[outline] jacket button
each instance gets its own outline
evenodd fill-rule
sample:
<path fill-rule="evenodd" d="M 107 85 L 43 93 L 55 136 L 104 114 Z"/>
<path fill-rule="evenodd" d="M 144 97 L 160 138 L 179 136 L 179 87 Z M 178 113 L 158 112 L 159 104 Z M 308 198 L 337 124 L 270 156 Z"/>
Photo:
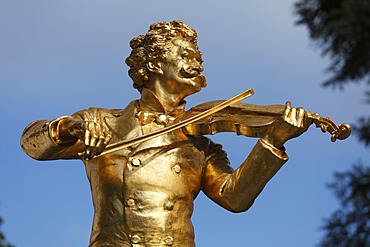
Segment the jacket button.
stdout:
<path fill-rule="evenodd" d="M 169 211 L 173 210 L 174 204 L 173 202 L 169 201 L 167 201 L 164 206 L 166 210 L 170 210 Z"/>
<path fill-rule="evenodd" d="M 140 166 L 141 162 L 141 160 L 137 158 L 131 158 L 130 162 L 131 164 L 132 165 L 137 167 Z"/>
<path fill-rule="evenodd" d="M 132 235 L 134 236 L 130 236 L 130 239 L 133 244 L 136 244 L 140 242 L 141 238 L 137 235 Z"/>
<path fill-rule="evenodd" d="M 164 240 L 165 243 L 169 246 L 173 245 L 174 240 L 172 236 L 167 236 Z"/>
<path fill-rule="evenodd" d="M 181 166 L 179 165 L 175 165 L 173 168 L 173 169 L 176 173 L 180 173 L 181 171 Z"/>
<path fill-rule="evenodd" d="M 129 199 L 128 199 L 126 203 L 127 203 L 127 206 L 131 207 L 135 206 L 135 200 L 131 198 Z"/>

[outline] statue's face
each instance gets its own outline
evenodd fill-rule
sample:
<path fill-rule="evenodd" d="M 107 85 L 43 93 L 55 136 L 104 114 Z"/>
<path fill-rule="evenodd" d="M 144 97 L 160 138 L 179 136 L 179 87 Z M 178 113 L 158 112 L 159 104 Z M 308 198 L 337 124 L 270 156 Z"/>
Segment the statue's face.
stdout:
<path fill-rule="evenodd" d="M 158 62 L 159 67 L 163 78 L 162 86 L 167 87 L 173 92 L 177 92 L 183 94 L 186 96 L 192 94 L 201 90 L 201 88 L 206 86 L 206 81 L 205 77 L 201 73 L 203 70 L 202 63 L 203 61 L 201 56 L 202 54 L 198 49 L 196 45 L 192 43 L 181 38 L 177 38 L 172 41 L 173 45 L 169 52 L 167 54 L 165 59 Z"/>

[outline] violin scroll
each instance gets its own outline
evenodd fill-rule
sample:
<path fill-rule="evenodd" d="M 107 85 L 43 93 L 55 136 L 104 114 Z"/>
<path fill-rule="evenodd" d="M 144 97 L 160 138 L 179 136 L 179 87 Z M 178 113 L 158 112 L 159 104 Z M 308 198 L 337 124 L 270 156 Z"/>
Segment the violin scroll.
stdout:
<path fill-rule="evenodd" d="M 331 141 L 334 142 L 338 139 L 341 140 L 346 139 L 351 133 L 351 128 L 349 124 L 345 123 L 344 123 L 337 125 L 333 122 L 329 116 L 325 118 L 320 115 L 320 114 L 316 113 L 312 114 L 308 111 L 308 117 L 313 120 L 313 123 L 315 123 L 316 127 L 321 129 L 323 133 L 324 132 L 329 132 L 331 135 Z"/>

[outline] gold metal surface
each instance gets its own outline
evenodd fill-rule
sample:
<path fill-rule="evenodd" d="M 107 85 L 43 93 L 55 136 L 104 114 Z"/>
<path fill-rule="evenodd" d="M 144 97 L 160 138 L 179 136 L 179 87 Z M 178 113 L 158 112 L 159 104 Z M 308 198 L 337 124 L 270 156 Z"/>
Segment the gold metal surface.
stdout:
<path fill-rule="evenodd" d="M 204 111 L 190 117 L 185 120 L 171 125 L 163 128 L 156 131 L 151 132 L 145 135 L 140 136 L 133 139 L 125 140 L 120 141 L 114 144 L 108 145 L 101 154 L 95 156 L 103 155 L 134 145 L 159 136 L 181 128 L 192 123 L 202 119 L 215 113 L 245 98 L 250 96 L 254 93 L 252 89 L 249 89 L 225 101 L 224 101 L 217 105 Z"/>
<path fill-rule="evenodd" d="M 133 39 L 130 43 L 132 51 L 126 62 L 130 66 L 129 74 L 141 96 L 139 100 L 134 100 L 124 109 L 91 108 L 49 121 L 45 120 L 36 121 L 27 126 L 22 135 L 21 146 L 28 155 L 37 160 L 70 159 L 81 159 L 85 165 L 87 175 L 90 183 L 94 208 L 94 217 L 89 247 L 112 246 L 147 246 L 152 247 L 167 246 L 188 247 L 195 246 L 193 227 L 190 219 L 193 212 L 193 201 L 201 191 L 221 207 L 233 212 L 242 212 L 249 209 L 258 195 L 267 183 L 288 159 L 283 146 L 285 142 L 304 133 L 313 122 L 323 130 L 332 134 L 332 140 L 346 138 L 350 132 L 350 125 L 343 124 L 338 127 L 331 120 L 290 105 L 260 106 L 237 103 L 240 99 L 251 94 L 251 90 L 229 101 L 208 102 L 185 112 L 185 98 L 199 91 L 206 86 L 206 80 L 202 73 L 202 54 L 198 49 L 196 32 L 181 21 L 173 21 L 169 23 L 163 22 L 152 24 L 148 32 Z M 228 131 L 243 135 L 260 138 L 244 162 L 235 171 L 230 165 L 226 154 L 221 145 L 215 143 L 202 135 Z"/>

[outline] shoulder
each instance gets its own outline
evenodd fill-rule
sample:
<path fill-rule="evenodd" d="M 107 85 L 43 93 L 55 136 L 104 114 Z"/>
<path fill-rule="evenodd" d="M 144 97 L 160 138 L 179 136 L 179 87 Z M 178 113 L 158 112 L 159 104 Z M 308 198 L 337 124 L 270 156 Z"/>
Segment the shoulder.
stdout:
<path fill-rule="evenodd" d="M 85 120 L 93 120 L 97 118 L 101 118 L 102 119 L 112 117 L 119 117 L 125 114 L 135 112 L 137 108 L 138 104 L 138 100 L 134 100 L 129 103 L 125 108 L 116 108 L 112 109 L 102 108 L 92 107 L 85 109 L 79 111 L 73 114 L 72 116 L 84 119 Z"/>

